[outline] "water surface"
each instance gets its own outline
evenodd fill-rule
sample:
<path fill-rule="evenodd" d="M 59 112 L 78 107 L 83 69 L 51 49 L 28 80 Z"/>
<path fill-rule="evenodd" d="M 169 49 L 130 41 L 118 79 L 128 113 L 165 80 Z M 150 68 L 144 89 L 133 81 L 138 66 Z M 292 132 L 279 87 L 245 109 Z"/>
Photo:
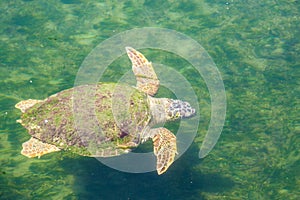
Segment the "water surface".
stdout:
<path fill-rule="evenodd" d="M 300 176 L 299 171 L 300 163 L 299 90 L 300 48 L 299 37 L 300 3 L 295 0 L 268 0 L 259 2 L 254 0 L 204 1 L 171 1 L 120 1 L 56 0 L 43 1 L 25 0 L 1 0 L 0 5 L 0 150 L 0 199 L 196 199 L 299 199 Z M 144 27 L 156 27 L 172 29 L 187 35 L 195 40 L 205 48 L 215 62 L 223 78 L 227 97 L 227 110 L 226 121 L 221 137 L 213 151 L 204 159 L 200 160 L 197 156 L 209 123 L 210 113 L 210 97 L 203 80 L 188 63 L 181 58 L 168 52 L 146 50 L 142 51 L 156 61 L 172 66 L 190 82 L 198 98 L 201 111 L 201 119 L 195 140 L 186 153 L 176 161 L 164 175 L 158 176 L 155 172 L 140 174 L 133 174 L 116 171 L 102 164 L 95 159 L 77 156 L 69 152 L 60 152 L 46 155 L 38 159 L 28 159 L 20 154 L 21 144 L 30 138 L 25 129 L 15 122 L 21 113 L 13 107 L 19 101 L 30 98 L 43 99 L 50 95 L 73 86 L 76 74 L 82 62 L 92 49 L 104 40 L 124 31 Z M 105 74 L 103 80 L 116 81 L 131 68 L 129 60 L 124 56 L 112 64 Z M 160 95 L 168 94 L 161 90 Z"/>

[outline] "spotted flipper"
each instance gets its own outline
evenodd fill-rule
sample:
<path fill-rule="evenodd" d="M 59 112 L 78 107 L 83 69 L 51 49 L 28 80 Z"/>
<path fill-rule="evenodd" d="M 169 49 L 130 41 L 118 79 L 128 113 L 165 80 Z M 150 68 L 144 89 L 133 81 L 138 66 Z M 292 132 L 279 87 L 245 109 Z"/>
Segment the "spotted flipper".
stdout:
<path fill-rule="evenodd" d="M 23 114 L 27 109 L 31 107 L 37 103 L 42 102 L 42 100 L 39 100 L 29 99 L 27 100 L 21 101 L 14 106 L 19 109 L 20 109 Z"/>
<path fill-rule="evenodd" d="M 144 55 L 134 49 L 130 47 L 126 47 L 127 54 L 130 59 L 132 63 L 132 69 L 137 81 L 137 88 L 142 91 L 152 96 L 155 95 L 159 87 L 159 81 L 155 72 L 152 66 L 152 63 L 147 60 L 144 56 Z"/>
<path fill-rule="evenodd" d="M 32 137 L 28 141 L 23 143 L 22 145 L 23 149 L 22 148 L 21 154 L 30 158 L 36 157 L 40 158 L 42 155 L 53 152 L 60 151 L 60 149 L 53 145 L 45 143 L 37 139 Z"/>
<path fill-rule="evenodd" d="M 157 159 L 157 164 L 156 169 L 157 167 L 157 172 L 159 175 L 165 172 L 174 161 L 175 155 L 179 153 L 177 153 L 176 136 L 166 128 L 158 128 L 150 130 L 153 132 L 153 137 L 152 137 L 154 149 L 154 154 L 156 155 Z"/>

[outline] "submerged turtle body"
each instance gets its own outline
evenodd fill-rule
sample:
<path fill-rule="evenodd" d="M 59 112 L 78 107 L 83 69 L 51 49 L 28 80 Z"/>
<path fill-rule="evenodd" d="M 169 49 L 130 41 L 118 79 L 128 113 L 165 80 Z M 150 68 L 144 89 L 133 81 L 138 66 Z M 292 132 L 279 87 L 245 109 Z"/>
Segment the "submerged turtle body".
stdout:
<path fill-rule="evenodd" d="M 136 89 L 126 85 L 117 85 L 114 83 L 100 83 L 96 85 L 88 85 L 80 86 L 63 91 L 51 96 L 45 100 L 37 103 L 26 111 L 22 116 L 22 124 L 34 138 L 37 138 L 46 143 L 52 144 L 61 149 L 67 149 L 84 156 L 96 156 L 107 157 L 121 154 L 125 151 L 127 146 L 137 146 L 140 142 L 140 137 L 150 120 L 150 110 L 146 94 Z M 94 95 L 93 101 L 95 106 L 87 110 L 83 114 L 81 109 L 73 106 L 74 92 L 81 92 L 93 89 Z M 83 98 L 76 102 L 84 106 L 87 99 Z M 76 125 L 75 117 L 81 118 L 76 121 L 88 123 Z M 81 113 L 74 115 L 77 110 L 79 110 Z M 113 113 L 114 109 L 119 111 L 117 113 Z M 116 93 L 115 88 L 121 91 Z M 87 116 L 91 119 L 82 119 Z M 80 131 L 74 127 L 79 126 Z M 130 101 L 130 106 L 125 104 Z"/>
<path fill-rule="evenodd" d="M 158 174 L 164 173 L 173 162 L 177 153 L 176 136 L 165 127 L 153 128 L 153 126 L 164 122 L 192 116 L 195 114 L 195 110 L 187 102 L 165 98 L 153 98 L 159 87 L 159 81 L 150 62 L 139 52 L 130 47 L 126 47 L 126 51 L 132 63 L 132 69 L 137 81 L 136 87 L 114 83 L 100 83 L 92 85 L 84 85 L 62 91 L 49 97 L 44 100 L 33 100 L 31 99 L 19 102 L 16 106 L 23 113 L 19 122 L 26 128 L 32 137 L 27 142 L 23 143 L 21 153 L 28 157 L 39 157 L 45 154 L 62 150 L 69 150 L 80 155 L 95 157 L 107 157 L 114 156 L 129 152 L 133 148 L 146 141 L 151 138 L 153 142 L 153 151 L 157 158 L 157 170 Z"/>

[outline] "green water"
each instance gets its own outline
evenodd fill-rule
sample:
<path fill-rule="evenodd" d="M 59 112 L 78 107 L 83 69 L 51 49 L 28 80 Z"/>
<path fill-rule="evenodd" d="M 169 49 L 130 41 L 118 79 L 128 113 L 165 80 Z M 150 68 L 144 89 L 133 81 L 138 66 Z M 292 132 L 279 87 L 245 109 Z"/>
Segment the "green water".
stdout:
<path fill-rule="evenodd" d="M 275 0 L 257 1 L 253 0 L 203 1 L 173 1 L 123 1 L 51 0 L 47 1 L 21 0 L 12 1 L 1 0 L 0 5 L 0 173 L 0 199 L 192 199 L 208 199 L 300 199 L 300 131 L 299 118 L 300 30 L 300 3 L 296 0 Z M 156 61 L 168 64 L 181 73 L 191 84 L 198 98 L 201 111 L 201 119 L 196 138 L 187 152 L 177 160 L 164 175 L 158 176 L 156 172 L 136 174 L 120 172 L 105 166 L 95 159 L 76 156 L 69 152 L 60 152 L 46 155 L 40 158 L 29 159 L 21 155 L 21 144 L 30 138 L 25 129 L 15 122 L 21 113 L 13 107 L 18 101 L 30 98 L 43 99 L 50 95 L 73 86 L 76 75 L 84 58 L 102 41 L 124 31 L 143 27 L 156 27 L 173 29 L 194 39 L 206 49 L 218 67 L 225 85 L 227 100 L 227 109 L 226 120 L 221 137 L 212 152 L 204 159 L 198 159 L 198 153 L 208 126 L 210 117 L 210 101 L 209 94 L 201 77 L 192 67 L 181 58 L 168 52 L 146 50 L 142 51 Z M 103 80 L 116 81 L 131 68 L 129 60 L 124 56 L 112 64 L 105 74 Z M 166 94 L 162 88 L 160 95 Z"/>

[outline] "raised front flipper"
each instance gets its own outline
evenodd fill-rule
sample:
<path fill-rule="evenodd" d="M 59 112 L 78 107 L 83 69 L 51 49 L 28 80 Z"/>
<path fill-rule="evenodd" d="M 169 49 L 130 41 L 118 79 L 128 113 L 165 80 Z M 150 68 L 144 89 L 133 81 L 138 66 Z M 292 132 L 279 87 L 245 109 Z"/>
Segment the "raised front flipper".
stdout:
<path fill-rule="evenodd" d="M 55 146 L 54 145 L 45 143 L 37 139 L 32 137 L 28 141 L 23 143 L 22 145 L 23 149 L 22 148 L 21 154 L 30 158 L 36 157 L 40 158 L 42 155 L 53 152 L 60 151 L 60 149 Z"/>
<path fill-rule="evenodd" d="M 174 161 L 175 155 L 178 154 L 177 149 L 176 140 L 176 136 L 166 128 L 157 128 L 151 130 L 153 137 L 152 136 L 154 151 L 155 156 L 156 154 L 157 160 L 157 164 L 156 169 L 157 167 L 157 172 L 159 175 L 165 172 Z"/>
<path fill-rule="evenodd" d="M 152 63 L 147 60 L 144 56 L 144 55 L 134 49 L 130 47 L 126 47 L 126 50 L 129 57 L 132 63 L 132 69 L 137 81 L 137 87 L 139 90 L 144 92 L 152 96 L 155 95 L 159 87 L 159 81 L 155 72 L 152 66 Z"/>

